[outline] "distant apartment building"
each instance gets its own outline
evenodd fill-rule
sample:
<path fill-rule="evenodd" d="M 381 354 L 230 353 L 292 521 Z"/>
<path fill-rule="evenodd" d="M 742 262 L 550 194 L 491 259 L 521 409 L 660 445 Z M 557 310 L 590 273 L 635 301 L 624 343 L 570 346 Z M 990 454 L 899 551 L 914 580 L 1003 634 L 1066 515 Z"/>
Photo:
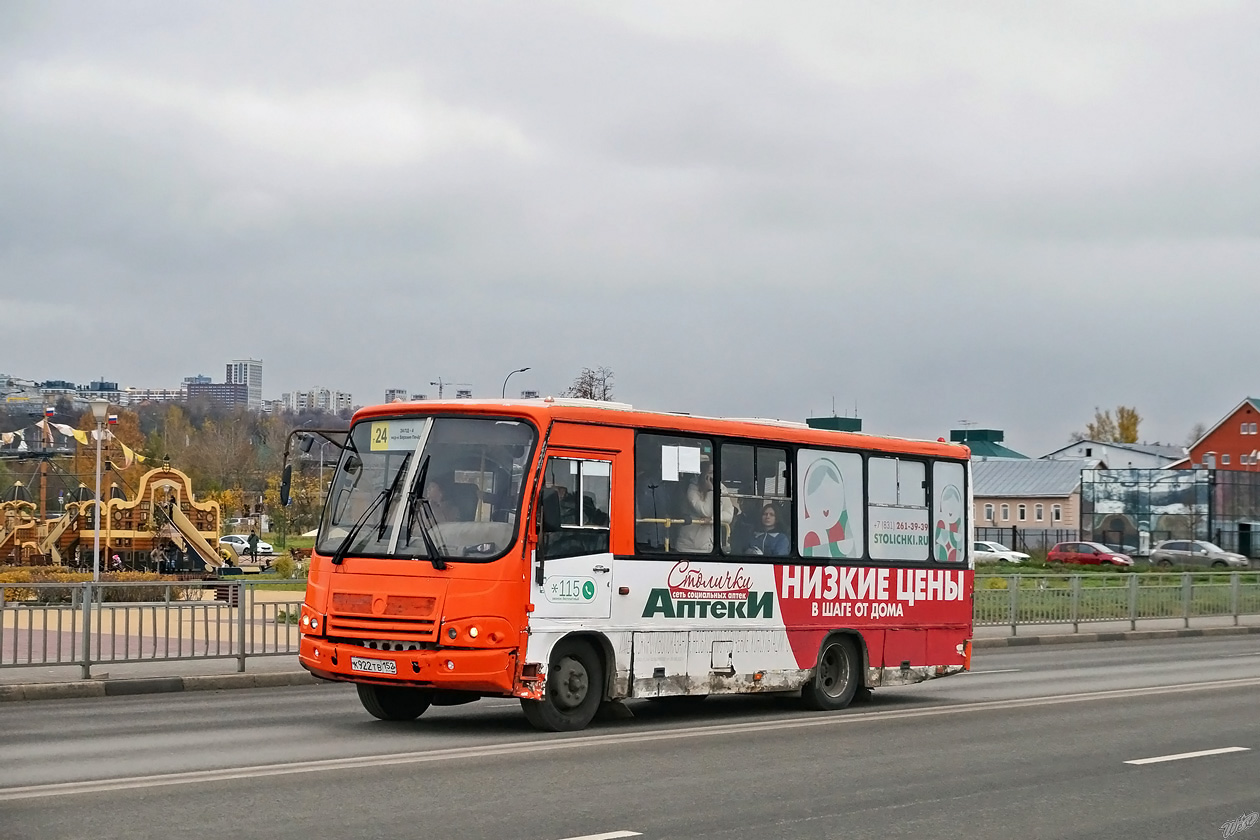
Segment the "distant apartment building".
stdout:
<path fill-rule="evenodd" d="M 281 400 L 288 411 L 295 412 L 310 410 L 319 410 L 331 412 L 338 412 L 353 408 L 353 398 L 351 393 L 316 387 L 309 390 L 282 393 Z"/>
<path fill-rule="evenodd" d="M 261 410 L 262 403 L 263 362 L 259 360 L 246 359 L 227 362 L 225 383 L 231 385 L 242 384 L 247 387 L 247 407 L 254 410 Z"/>
<path fill-rule="evenodd" d="M 385 397 L 384 402 L 388 404 L 398 401 L 406 401 L 409 392 L 405 389 L 395 388 L 385 389 Z"/>
<path fill-rule="evenodd" d="M 90 382 L 87 386 L 79 386 L 76 393 L 76 399 L 88 401 L 99 399 L 104 399 L 116 405 L 122 404 L 123 394 L 117 382 L 98 380 Z"/>
<path fill-rule="evenodd" d="M 128 405 L 137 405 L 148 402 L 184 402 L 187 398 L 187 389 L 145 389 L 129 387 L 122 391 L 122 399 L 121 404 Z"/>
<path fill-rule="evenodd" d="M 204 399 L 214 404 L 229 408 L 249 407 L 249 395 L 248 386 L 243 383 L 194 383 L 187 386 L 187 397 L 189 401 Z"/>

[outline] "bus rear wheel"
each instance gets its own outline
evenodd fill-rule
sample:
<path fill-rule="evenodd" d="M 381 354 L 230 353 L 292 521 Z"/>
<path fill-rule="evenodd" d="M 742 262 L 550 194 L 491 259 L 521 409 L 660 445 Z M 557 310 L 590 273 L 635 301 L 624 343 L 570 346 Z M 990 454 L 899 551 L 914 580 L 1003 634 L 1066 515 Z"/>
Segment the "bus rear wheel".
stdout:
<path fill-rule="evenodd" d="M 832 637 L 825 642 L 820 651 L 814 674 L 802 689 L 802 701 L 808 709 L 826 711 L 843 709 L 849 705 L 863 680 L 861 675 L 860 658 L 852 640 L 844 637 Z"/>
<path fill-rule="evenodd" d="M 563 640 L 553 650 L 547 674 L 547 682 L 544 699 L 540 701 L 522 699 L 521 704 L 527 719 L 536 729 L 553 732 L 581 730 L 588 725 L 596 713 L 603 697 L 603 669 L 601 661 L 592 646 L 582 640 Z"/>
<path fill-rule="evenodd" d="M 376 718 L 388 721 L 407 721 L 416 719 L 428 709 L 432 701 L 432 691 L 402 686 L 388 686 L 369 684 L 357 684 L 358 696 L 365 709 Z"/>

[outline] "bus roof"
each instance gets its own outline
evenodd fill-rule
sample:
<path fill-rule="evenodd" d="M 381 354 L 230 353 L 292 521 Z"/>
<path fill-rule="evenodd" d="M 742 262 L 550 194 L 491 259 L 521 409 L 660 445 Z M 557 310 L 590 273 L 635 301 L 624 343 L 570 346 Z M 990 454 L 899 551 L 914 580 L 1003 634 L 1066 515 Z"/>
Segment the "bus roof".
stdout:
<path fill-rule="evenodd" d="M 813 428 L 804 423 L 770 418 L 747 418 L 713 417 L 685 413 L 638 410 L 628 403 L 572 398 L 547 397 L 534 399 L 467 399 L 436 401 L 397 402 L 361 408 L 354 416 L 354 421 L 375 417 L 438 413 L 513 415 L 529 418 L 541 427 L 551 420 L 649 430 L 660 430 L 830 446 L 884 450 L 959 459 L 970 458 L 970 449 L 962 444 L 946 442 L 943 438 L 931 441 Z"/>

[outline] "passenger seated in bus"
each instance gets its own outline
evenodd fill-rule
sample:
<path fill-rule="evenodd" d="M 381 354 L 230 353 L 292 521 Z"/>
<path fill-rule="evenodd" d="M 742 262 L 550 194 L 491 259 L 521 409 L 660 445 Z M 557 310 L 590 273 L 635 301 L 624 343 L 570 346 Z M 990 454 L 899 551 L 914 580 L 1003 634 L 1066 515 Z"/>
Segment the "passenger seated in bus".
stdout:
<path fill-rule="evenodd" d="M 713 549 L 713 507 L 714 485 L 711 463 L 701 464 L 701 473 L 698 479 L 688 487 L 684 504 L 683 516 L 691 522 L 680 529 L 677 544 L 677 551 L 689 553 L 711 553 Z M 723 492 L 720 504 L 720 513 L 724 536 L 729 533 L 729 527 L 733 520 L 736 512 L 734 500 Z"/>
<path fill-rule="evenodd" d="M 790 542 L 787 534 L 781 531 L 778 522 L 778 515 L 776 507 L 773 503 L 768 502 L 761 508 L 761 523 L 753 534 L 747 546 L 746 553 L 755 556 L 787 556 L 790 552 Z"/>
<path fill-rule="evenodd" d="M 552 488 L 556 496 L 562 525 L 579 525 L 577 499 L 564 484 L 560 484 Z"/>
<path fill-rule="evenodd" d="M 424 487 L 424 493 L 435 521 L 440 523 L 445 522 L 458 521 L 460 518 L 459 513 L 450 497 L 450 491 L 451 483 L 444 479 L 436 479 L 428 482 L 428 486 Z"/>

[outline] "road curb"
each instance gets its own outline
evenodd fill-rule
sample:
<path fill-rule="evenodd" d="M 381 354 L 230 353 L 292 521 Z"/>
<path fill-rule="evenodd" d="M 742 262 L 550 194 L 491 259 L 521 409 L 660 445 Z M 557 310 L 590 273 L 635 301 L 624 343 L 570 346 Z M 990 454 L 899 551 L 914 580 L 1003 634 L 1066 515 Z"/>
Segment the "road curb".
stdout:
<path fill-rule="evenodd" d="M 1125 641 L 1141 641 L 1183 638 L 1252 635 L 1260 635 L 1260 626 L 1239 626 L 1233 627 L 1193 628 L 1177 629 L 1098 632 L 1025 636 L 1013 636 L 997 638 L 977 638 L 972 640 L 972 648 L 976 649 Z"/>
<path fill-rule="evenodd" d="M 71 682 L 0 685 L 0 702 L 35 700 L 74 699 L 90 697 L 122 696 L 189 691 L 222 690 L 309 685 L 322 683 L 306 671 L 251 674 L 247 673 L 177 677 L 137 678 L 90 680 Z"/>

